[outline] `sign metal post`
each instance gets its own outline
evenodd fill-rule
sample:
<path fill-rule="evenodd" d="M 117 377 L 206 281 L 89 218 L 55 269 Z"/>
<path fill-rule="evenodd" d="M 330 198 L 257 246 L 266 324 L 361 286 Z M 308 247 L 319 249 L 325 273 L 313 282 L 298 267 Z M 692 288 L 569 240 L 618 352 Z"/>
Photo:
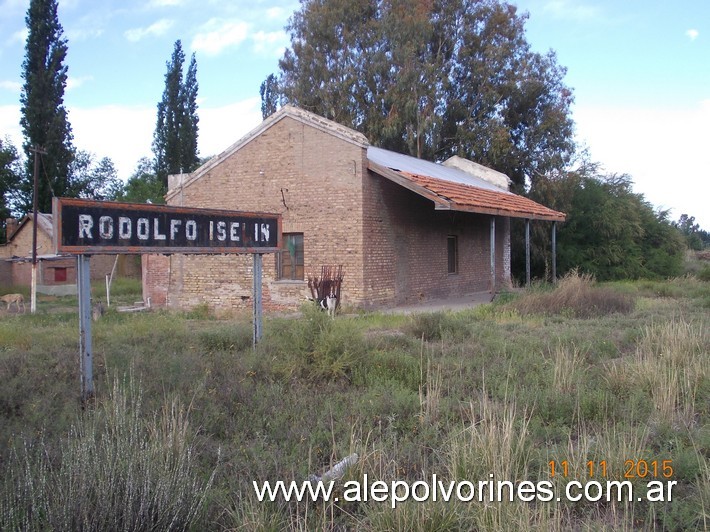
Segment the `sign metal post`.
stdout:
<path fill-rule="evenodd" d="M 256 348 L 257 343 L 261 340 L 262 336 L 262 274 L 263 258 L 262 254 L 255 253 L 253 256 L 253 348 Z"/>
<path fill-rule="evenodd" d="M 91 300 L 90 269 L 90 255 L 81 254 L 77 256 L 77 280 L 79 304 L 79 328 L 80 334 L 79 345 L 81 392 L 81 399 L 84 404 L 94 396 L 93 377 L 93 351 L 91 325 Z"/>
<path fill-rule="evenodd" d="M 281 214 L 178 207 L 148 204 L 134 204 L 63 198 L 55 198 L 53 206 L 54 214 L 54 240 L 57 253 L 77 254 L 77 281 L 79 298 L 81 397 L 84 402 L 94 395 L 91 326 L 92 311 L 91 307 L 90 258 L 91 254 L 200 254 L 204 255 L 235 254 L 253 254 L 253 342 L 254 348 L 262 336 L 262 286 L 263 254 L 280 251 L 282 241 Z"/>

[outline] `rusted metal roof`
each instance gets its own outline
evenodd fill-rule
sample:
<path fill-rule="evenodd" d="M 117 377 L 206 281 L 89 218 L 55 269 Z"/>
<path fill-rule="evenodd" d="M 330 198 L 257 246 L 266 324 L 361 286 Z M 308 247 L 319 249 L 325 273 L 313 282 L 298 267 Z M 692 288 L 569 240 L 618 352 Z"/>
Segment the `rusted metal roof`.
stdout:
<path fill-rule="evenodd" d="M 434 202 L 435 210 L 452 210 L 511 217 L 556 221 L 565 221 L 566 214 L 551 209 L 522 196 L 517 195 L 492 184 L 479 177 L 458 169 L 377 148 L 369 147 L 368 152 L 369 169 L 378 174 Z"/>

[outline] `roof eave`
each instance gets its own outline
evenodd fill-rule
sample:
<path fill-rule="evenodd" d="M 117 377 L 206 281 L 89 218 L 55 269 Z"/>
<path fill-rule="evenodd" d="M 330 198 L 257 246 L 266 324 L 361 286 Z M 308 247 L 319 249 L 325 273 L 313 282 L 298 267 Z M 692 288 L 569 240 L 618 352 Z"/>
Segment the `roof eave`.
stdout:
<path fill-rule="evenodd" d="M 400 175 L 398 172 L 368 160 L 368 169 L 397 184 L 413 192 L 434 202 L 436 210 L 450 210 L 452 206 L 451 202 L 447 201 L 441 197 L 431 192 L 425 188 Z"/>
<path fill-rule="evenodd" d="M 545 221 L 551 221 L 564 222 L 567 216 L 563 213 L 540 214 L 527 212 L 474 206 L 451 203 L 451 210 L 509 217 L 514 218 L 531 219 Z"/>

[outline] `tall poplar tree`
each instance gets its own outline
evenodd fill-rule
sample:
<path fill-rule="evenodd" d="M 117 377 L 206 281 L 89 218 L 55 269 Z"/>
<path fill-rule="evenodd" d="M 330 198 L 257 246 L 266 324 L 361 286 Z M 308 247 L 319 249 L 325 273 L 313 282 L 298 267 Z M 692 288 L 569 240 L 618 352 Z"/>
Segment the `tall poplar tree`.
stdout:
<path fill-rule="evenodd" d="M 167 175 L 193 171 L 199 164 L 197 141 L 198 135 L 197 95 L 198 91 L 196 59 L 194 53 L 183 81 L 183 66 L 186 58 L 180 40 L 176 40 L 170 61 L 166 62 L 165 87 L 162 98 L 157 107 L 157 120 L 153 143 L 153 150 L 155 158 L 155 172 L 163 187 L 167 189 Z"/>
<path fill-rule="evenodd" d="M 70 188 L 70 167 L 74 157 L 72 131 L 64 104 L 64 93 L 67 82 L 67 68 L 65 64 L 67 45 L 58 17 L 56 0 L 31 0 L 25 19 L 28 31 L 24 60 L 22 66 L 22 77 L 24 81 L 21 97 L 21 125 L 25 139 L 23 146 L 27 162 L 26 175 L 19 185 L 20 210 L 29 211 L 32 205 L 34 160 L 33 147 L 42 148 L 46 153 L 41 158 L 38 198 L 38 208 L 40 212 L 51 212 L 52 195 L 64 196 Z"/>

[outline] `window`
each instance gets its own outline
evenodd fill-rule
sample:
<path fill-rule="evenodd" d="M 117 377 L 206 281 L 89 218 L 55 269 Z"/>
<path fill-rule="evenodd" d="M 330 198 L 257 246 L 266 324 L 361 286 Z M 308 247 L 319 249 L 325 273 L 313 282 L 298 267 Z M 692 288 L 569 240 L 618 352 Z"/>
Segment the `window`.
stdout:
<path fill-rule="evenodd" d="M 280 280 L 304 280 L 304 246 L 303 233 L 283 233 L 283 248 L 277 255 L 277 278 Z"/>
<path fill-rule="evenodd" d="M 57 267 L 55 268 L 54 269 L 54 282 L 66 282 L 67 280 L 67 268 L 65 267 Z"/>
<path fill-rule="evenodd" d="M 447 236 L 447 246 L 448 268 L 448 273 L 453 274 L 458 273 L 458 241 L 457 236 L 453 235 Z"/>

